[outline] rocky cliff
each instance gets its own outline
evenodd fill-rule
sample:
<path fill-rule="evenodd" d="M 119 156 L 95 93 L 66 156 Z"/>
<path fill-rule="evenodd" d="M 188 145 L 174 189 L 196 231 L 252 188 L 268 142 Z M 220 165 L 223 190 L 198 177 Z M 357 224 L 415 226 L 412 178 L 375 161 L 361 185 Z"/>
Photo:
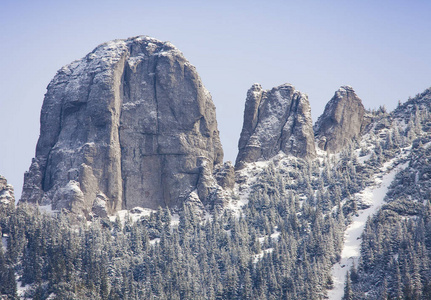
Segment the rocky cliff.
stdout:
<path fill-rule="evenodd" d="M 6 179 L 4 176 L 0 175 L 0 205 L 3 204 L 7 204 L 15 201 L 14 192 L 12 185 L 8 184 Z"/>
<path fill-rule="evenodd" d="M 364 118 L 365 110 L 361 100 L 350 86 L 342 86 L 336 91 L 334 96 L 327 104 L 323 113 L 318 119 L 314 127 L 314 129 L 319 148 L 332 153 L 338 152 L 350 142 L 359 137 L 367 122 Z"/>
<path fill-rule="evenodd" d="M 41 113 L 41 128 L 35 157 L 25 178 L 21 201 L 54 205 L 53 209 L 65 208 L 74 212 L 88 214 L 92 211 L 102 215 L 125 208 L 129 209 L 138 206 L 153 208 L 180 205 L 196 188 L 203 203 L 218 186 L 212 175 L 214 167 L 223 162 L 223 154 L 216 122 L 215 107 L 196 70 L 172 44 L 141 36 L 124 40 L 116 40 L 101 45 L 85 57 L 62 68 L 48 86 Z"/>
<path fill-rule="evenodd" d="M 312 125 L 310 105 L 306 95 L 298 91 L 290 84 L 286 84 L 267 90 L 263 90 L 259 84 L 254 84 L 248 91 L 245 105 L 243 126 L 238 146 L 239 152 L 236 161 L 236 168 L 241 168 L 244 163 L 253 162 L 260 160 L 266 160 L 276 155 L 281 151 L 302 158 L 311 158 L 315 156 L 314 137 Z"/>

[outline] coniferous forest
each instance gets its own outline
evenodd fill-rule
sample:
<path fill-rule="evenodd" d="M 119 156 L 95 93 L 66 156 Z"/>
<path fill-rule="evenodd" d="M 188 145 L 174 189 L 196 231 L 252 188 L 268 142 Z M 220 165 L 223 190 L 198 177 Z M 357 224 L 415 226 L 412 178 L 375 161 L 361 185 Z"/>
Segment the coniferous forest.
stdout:
<path fill-rule="evenodd" d="M 2 239 L 0 250 L 0 292 L 3 299 L 281 299 L 326 299 L 335 285 L 332 267 L 341 261 L 346 231 L 377 200 L 365 195 L 388 184 L 383 205 L 374 214 L 370 214 L 360 237 L 360 255 L 350 268 L 346 273 L 343 299 L 431 299 L 431 143 L 430 88 L 388 114 L 384 107 L 366 113 L 368 125 L 360 139 L 354 140 L 339 153 L 331 154 L 321 151 L 314 160 L 279 154 L 264 162 L 252 163 L 236 174 L 237 188 L 232 190 L 229 203 L 213 203 L 205 206 L 189 198 L 178 209 L 160 208 L 147 213 L 138 208 L 116 216 L 84 218 L 67 210 L 46 212 L 38 206 L 25 203 L 2 202 L 0 206 L 0 235 Z M 383 182 L 389 173 L 394 175 L 390 182 Z"/>
<path fill-rule="evenodd" d="M 395 177 L 388 190 L 383 207 L 367 221 L 361 240 L 360 259 L 347 274 L 344 291 L 344 299 L 429 299 L 431 295 L 431 241 L 430 172 L 429 161 L 431 153 L 428 129 L 431 118 L 419 95 L 390 114 L 383 108 L 369 113 L 375 123 L 362 143 L 352 143 L 337 156 L 329 155 L 310 161 L 284 156 L 273 160 L 260 169 L 243 206 L 236 210 L 216 205 L 201 210 L 192 202 L 185 202 L 182 208 L 173 211 L 161 208 L 146 215 L 131 211 L 122 217 L 82 219 L 66 211 L 48 214 L 33 206 L 22 203 L 16 207 L 13 203 L 0 205 L 0 223 L 3 245 L 0 249 L 0 291 L 4 299 L 30 298 L 37 299 L 325 299 L 333 286 L 331 268 L 340 258 L 344 232 L 354 216 L 368 205 L 354 196 L 372 183 L 372 176 L 385 165 L 388 169 L 404 163 L 404 168 Z M 401 117 L 406 125 L 403 130 L 399 124 Z M 239 201 L 238 196 L 233 195 L 234 201 Z"/>

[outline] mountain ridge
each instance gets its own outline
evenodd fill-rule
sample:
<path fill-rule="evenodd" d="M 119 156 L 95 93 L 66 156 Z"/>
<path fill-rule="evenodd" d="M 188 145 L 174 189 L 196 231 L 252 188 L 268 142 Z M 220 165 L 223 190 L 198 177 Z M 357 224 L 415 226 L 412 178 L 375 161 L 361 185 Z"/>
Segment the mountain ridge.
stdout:
<path fill-rule="evenodd" d="M 125 40 L 103 44 L 83 59 L 61 70 L 49 89 L 43 111 L 61 112 L 56 124 L 64 122 L 70 127 L 57 126 L 60 138 L 55 138 L 58 131 L 44 132 L 26 178 L 26 194 L 37 207 L 28 206 L 24 198 L 17 206 L 0 206 L 0 227 L 6 248 L 0 250 L 0 270 L 13 276 L 0 277 L 0 293 L 22 297 L 105 299 L 161 298 L 167 299 L 379 299 L 407 297 L 426 300 L 431 294 L 431 247 L 430 165 L 431 161 L 431 89 L 426 90 L 388 113 L 384 107 L 371 111 L 366 111 L 352 87 L 343 86 L 337 90 L 313 128 L 308 98 L 288 83 L 266 90 L 256 83 L 247 92 L 243 125 L 235 167 L 229 162 L 224 163 L 215 120 L 215 109 L 199 79 L 189 81 L 187 75 L 199 77 L 182 56 L 164 61 L 163 68 L 146 68 L 151 62 L 151 50 L 159 58 L 178 52 L 169 44 L 145 37 L 134 37 L 128 46 Z M 190 155 L 186 172 L 172 161 L 166 167 L 174 179 L 167 187 L 176 195 L 171 203 L 154 200 L 158 207 L 145 207 L 148 202 L 126 201 L 117 207 L 110 193 L 93 191 L 86 205 L 84 172 L 102 173 L 94 162 L 104 159 L 95 141 L 82 138 L 79 146 L 73 149 L 74 139 L 63 138 L 74 135 L 86 136 L 118 124 L 119 140 L 131 134 L 130 145 L 111 150 L 131 159 L 121 163 L 121 180 L 115 185 L 136 189 L 137 198 L 148 198 L 140 183 L 125 185 L 123 176 L 133 178 L 141 173 L 139 159 L 170 150 L 184 151 L 180 157 Z M 76 115 L 90 105 L 91 94 L 82 82 L 103 84 L 95 87 L 108 94 L 113 91 L 119 102 L 100 108 L 109 114 Z M 85 65 L 97 62 L 96 73 L 108 66 L 105 73 L 73 77 L 73 69 L 85 70 Z M 195 96 L 209 100 L 208 106 L 182 102 Z M 162 95 L 179 102 L 181 107 L 170 106 L 174 101 L 151 101 Z M 159 181 L 159 164 L 146 164 Z M 53 191 L 43 190 L 47 180 L 58 182 Z M 56 155 L 62 158 L 50 167 L 42 167 Z M 56 102 L 57 89 L 65 91 L 67 97 Z M 88 121 L 90 132 L 68 125 L 77 123 L 83 128 Z M 110 64 L 124 63 L 117 75 Z M 24 288 L 14 293 L 13 286 L 18 280 Z M 157 80 L 166 80 L 171 85 L 157 85 Z M 99 50 L 108 56 L 101 59 L 96 55 Z M 131 114 L 130 121 L 120 118 L 124 114 Z M 109 50 L 119 55 L 109 59 Z M 61 133 L 67 127 L 78 131 Z M 142 128 L 150 130 L 152 134 L 142 134 Z M 153 185 L 155 194 L 161 186 Z M 133 115 L 142 107 L 141 115 Z M 3 251 L 9 260 L 2 259 Z"/>

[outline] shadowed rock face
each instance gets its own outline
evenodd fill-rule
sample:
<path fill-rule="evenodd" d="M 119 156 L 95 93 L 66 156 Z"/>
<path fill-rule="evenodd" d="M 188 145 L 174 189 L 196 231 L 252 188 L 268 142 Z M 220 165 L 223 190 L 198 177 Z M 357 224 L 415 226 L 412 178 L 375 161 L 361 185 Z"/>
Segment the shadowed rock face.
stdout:
<path fill-rule="evenodd" d="M 270 90 L 263 90 L 259 84 L 254 84 L 248 91 L 245 107 L 243 127 L 239 143 L 239 153 L 236 160 L 236 168 L 240 168 L 246 163 L 269 159 L 282 151 L 286 154 L 291 154 L 303 158 L 311 158 L 315 156 L 314 137 L 312 126 L 311 113 L 310 107 L 307 96 L 298 91 L 290 84 L 285 84 L 274 88 Z"/>
<path fill-rule="evenodd" d="M 48 86 L 41 113 L 41 130 L 36 150 L 36 156 L 26 174 L 21 201 L 46 204 L 52 203 L 54 209 L 65 208 L 77 213 L 99 211 L 99 215 L 140 206 L 151 208 L 180 205 L 202 181 L 201 175 L 211 176 L 214 166 L 223 162 L 223 153 L 216 124 L 215 108 L 210 95 L 203 85 L 195 69 L 172 44 L 147 37 L 136 37 L 128 39 L 112 41 L 101 45 L 85 57 L 62 68 Z"/>
<path fill-rule="evenodd" d="M 318 119 L 314 127 L 314 129 L 319 148 L 332 153 L 338 152 L 349 143 L 358 137 L 366 124 L 364 120 L 365 110 L 361 100 L 350 86 L 344 86 L 337 90 L 334 96 L 327 104 L 323 113 Z"/>

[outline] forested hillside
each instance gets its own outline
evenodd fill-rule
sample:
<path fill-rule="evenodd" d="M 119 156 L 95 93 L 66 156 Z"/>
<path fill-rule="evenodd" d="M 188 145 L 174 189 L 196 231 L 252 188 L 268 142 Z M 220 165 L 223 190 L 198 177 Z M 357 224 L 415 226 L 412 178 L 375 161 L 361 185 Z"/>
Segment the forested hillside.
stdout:
<path fill-rule="evenodd" d="M 431 286 L 430 265 L 431 251 L 430 162 L 431 154 L 430 122 L 429 113 L 431 94 L 429 89 L 404 104 L 398 107 L 393 114 L 397 118 L 405 118 L 408 123 L 408 128 L 414 128 L 406 134 L 414 139 L 411 145 L 411 151 L 406 161 L 408 166 L 397 175 L 390 187 L 385 199 L 387 203 L 374 217 L 369 219 L 362 237 L 361 256 L 359 265 L 351 271 L 346 288 L 346 299 L 431 299 Z"/>
<path fill-rule="evenodd" d="M 351 86 L 343 86 L 338 89 L 313 127 L 308 96 L 288 83 L 266 90 L 256 83 L 248 90 L 236 164 L 224 162 L 214 105 L 196 70 L 172 44 L 143 36 L 101 44 L 85 57 L 61 68 L 48 87 L 41 113 L 41 129 L 35 157 L 24 177 L 23 195 L 16 204 L 12 187 L 0 176 L 0 293 L 2 299 L 364 299 L 431 299 L 431 88 L 389 112 L 383 107 L 367 111 Z"/>
<path fill-rule="evenodd" d="M 362 236 L 361 257 L 348 273 L 345 289 L 345 299 L 427 299 L 430 294 L 431 217 L 429 175 L 430 139 L 428 135 L 429 117 L 427 107 L 419 102 L 429 94 L 425 93 L 401 106 L 391 115 L 383 109 L 368 113 L 373 120 L 362 141 L 351 144 L 339 154 L 328 155 L 321 151 L 316 159 L 309 161 L 281 154 L 266 162 L 253 163 L 237 173 L 237 186 L 228 205 L 203 208 L 189 199 L 179 210 L 159 209 L 146 214 L 137 209 L 109 218 L 94 218 L 88 221 L 66 211 L 45 212 L 37 207 L 23 203 L 16 207 L 13 202 L 1 205 L 0 222 L 3 245 L 0 249 L 0 292 L 11 299 L 22 297 L 37 299 L 319 299 L 325 299 L 333 284 L 331 268 L 340 258 L 344 231 L 354 217 L 370 204 L 356 196 L 366 188 L 375 184 L 372 177 L 401 164 L 409 163 L 396 177 L 386 197 L 387 204 L 374 216 L 369 218 Z"/>

